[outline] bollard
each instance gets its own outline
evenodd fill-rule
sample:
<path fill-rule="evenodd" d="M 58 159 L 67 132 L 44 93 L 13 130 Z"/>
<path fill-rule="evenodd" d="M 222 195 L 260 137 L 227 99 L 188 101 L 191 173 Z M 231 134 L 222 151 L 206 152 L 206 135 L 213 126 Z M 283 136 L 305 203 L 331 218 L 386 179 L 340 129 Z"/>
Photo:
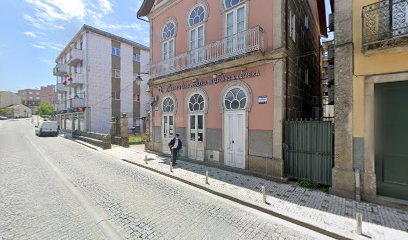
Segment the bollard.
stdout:
<path fill-rule="evenodd" d="M 173 166 L 171 161 L 170 164 L 170 172 L 173 172 Z"/>
<path fill-rule="evenodd" d="M 362 234 L 362 219 L 363 217 L 361 213 L 356 213 L 356 233 L 360 235 Z"/>
<path fill-rule="evenodd" d="M 208 184 L 209 184 L 208 171 L 207 169 L 206 174 L 206 178 L 205 183 Z"/>
<path fill-rule="evenodd" d="M 264 185 L 263 187 L 262 185 L 261 190 L 263 197 L 263 202 L 266 203 L 266 190 Z"/>
<path fill-rule="evenodd" d="M 145 157 L 145 164 L 148 164 L 147 158 L 147 154 Z"/>

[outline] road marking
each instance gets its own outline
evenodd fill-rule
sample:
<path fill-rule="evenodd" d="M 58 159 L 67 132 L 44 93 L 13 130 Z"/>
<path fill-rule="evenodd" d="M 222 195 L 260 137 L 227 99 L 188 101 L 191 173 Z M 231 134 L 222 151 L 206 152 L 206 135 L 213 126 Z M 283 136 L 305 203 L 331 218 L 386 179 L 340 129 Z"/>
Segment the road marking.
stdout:
<path fill-rule="evenodd" d="M 84 195 L 77 188 L 72 182 L 70 182 L 63 172 L 55 166 L 50 158 L 37 146 L 26 136 L 24 134 L 24 137 L 43 158 L 51 168 L 52 168 L 63 183 L 72 193 L 76 197 L 87 212 L 93 219 L 97 225 L 108 239 L 119 240 L 124 239 L 116 228 L 114 224 L 110 222 L 110 219 L 104 210 L 92 204 L 92 202 Z"/>

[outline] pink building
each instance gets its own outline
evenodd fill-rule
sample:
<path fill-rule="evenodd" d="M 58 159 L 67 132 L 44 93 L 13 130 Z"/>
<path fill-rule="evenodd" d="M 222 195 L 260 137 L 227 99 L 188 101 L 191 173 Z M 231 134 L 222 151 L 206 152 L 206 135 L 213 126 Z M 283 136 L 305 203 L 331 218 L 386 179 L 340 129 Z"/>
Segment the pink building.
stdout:
<path fill-rule="evenodd" d="M 150 120 L 149 137 L 147 147 L 158 152 L 169 153 L 168 143 L 176 133 L 180 134 L 185 146 L 180 157 L 246 170 L 266 176 L 280 178 L 284 176 L 284 169 L 282 157 L 282 124 L 285 119 L 318 117 L 313 115 L 315 108 L 320 108 L 320 103 L 313 100 L 320 99 L 319 53 L 320 35 L 326 33 L 324 1 L 316 0 L 303 1 L 291 0 L 286 1 L 258 0 L 145 0 L 138 12 L 138 17 L 147 17 L 150 23 L 151 41 L 150 91 L 153 99 Z"/>

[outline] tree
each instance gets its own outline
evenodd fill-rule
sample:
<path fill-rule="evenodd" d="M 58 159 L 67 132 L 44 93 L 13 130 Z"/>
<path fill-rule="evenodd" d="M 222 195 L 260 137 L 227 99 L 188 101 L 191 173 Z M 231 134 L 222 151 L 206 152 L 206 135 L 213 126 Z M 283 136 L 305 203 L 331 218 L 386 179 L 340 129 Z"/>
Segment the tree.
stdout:
<path fill-rule="evenodd" d="M 39 109 L 39 115 L 42 116 L 48 116 L 53 114 L 54 112 L 54 106 L 48 103 L 47 103 L 44 102 L 40 104 Z"/>

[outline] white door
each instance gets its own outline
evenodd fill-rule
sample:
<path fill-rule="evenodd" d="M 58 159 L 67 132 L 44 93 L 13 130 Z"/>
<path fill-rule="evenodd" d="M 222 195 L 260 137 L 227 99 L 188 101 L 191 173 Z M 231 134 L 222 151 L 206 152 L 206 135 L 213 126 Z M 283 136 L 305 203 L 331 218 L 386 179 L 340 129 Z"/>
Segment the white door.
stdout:
<path fill-rule="evenodd" d="M 205 138 L 204 131 L 204 115 L 202 114 L 190 114 L 189 117 L 189 131 L 188 135 L 189 139 L 188 148 L 188 155 L 190 159 L 196 159 L 194 160 L 204 161 L 204 136 Z"/>
<path fill-rule="evenodd" d="M 170 140 L 174 138 L 174 115 L 170 114 L 164 114 L 162 117 L 162 147 L 163 147 L 162 151 L 165 153 L 170 153 L 170 151 L 168 145 L 170 141 Z"/>
<path fill-rule="evenodd" d="M 238 168 L 245 169 L 245 153 L 246 155 L 245 146 L 245 111 L 225 111 L 224 114 L 224 159 L 225 165 Z"/>

